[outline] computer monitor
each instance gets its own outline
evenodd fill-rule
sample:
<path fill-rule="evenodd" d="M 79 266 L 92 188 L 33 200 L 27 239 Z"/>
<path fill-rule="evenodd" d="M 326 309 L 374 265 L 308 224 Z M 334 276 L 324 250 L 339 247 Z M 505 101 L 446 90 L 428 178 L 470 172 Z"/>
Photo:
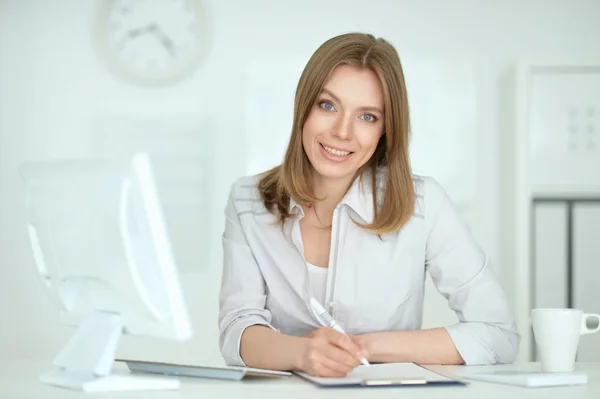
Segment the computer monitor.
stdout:
<path fill-rule="evenodd" d="M 35 263 L 43 284 L 59 307 L 61 319 L 77 327 L 75 334 L 55 358 L 52 369 L 40 377 L 44 383 L 86 391 L 101 391 L 177 389 L 180 381 L 174 379 L 114 373 L 112 369 L 119 340 L 122 334 L 127 334 L 181 341 L 190 339 L 192 331 L 155 182 L 151 160 L 148 154 L 138 153 L 127 159 L 87 159 L 23 163 L 20 170 L 26 189 L 27 226 Z"/>

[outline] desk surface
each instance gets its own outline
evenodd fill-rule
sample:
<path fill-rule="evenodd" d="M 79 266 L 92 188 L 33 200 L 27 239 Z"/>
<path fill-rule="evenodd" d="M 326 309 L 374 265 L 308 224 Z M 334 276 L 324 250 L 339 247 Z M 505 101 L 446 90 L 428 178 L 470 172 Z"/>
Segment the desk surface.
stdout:
<path fill-rule="evenodd" d="M 600 363 L 577 363 L 577 371 L 585 372 L 588 376 L 588 384 L 584 386 L 544 388 L 524 388 L 472 381 L 467 386 L 390 388 L 363 388 L 355 389 L 319 388 L 295 376 L 281 379 L 262 379 L 244 380 L 239 382 L 183 378 L 180 391 L 119 393 L 118 398 L 137 399 L 170 398 L 174 399 L 185 398 L 209 398 L 218 397 L 231 398 L 236 397 L 270 399 L 323 398 L 372 398 L 375 391 L 378 398 L 398 398 L 400 393 L 410 393 L 410 398 L 439 398 L 441 394 L 463 399 L 528 398 L 558 399 L 571 398 L 600 398 Z M 39 374 L 49 368 L 50 362 L 28 361 L 17 361 L 10 363 L 3 360 L 0 364 L 0 397 L 10 399 L 33 398 L 62 399 L 88 397 L 99 399 L 115 398 L 115 394 L 90 394 L 44 385 L 38 381 Z M 524 364 L 477 367 L 453 366 L 428 366 L 432 370 L 451 377 L 458 372 L 480 371 L 498 369 L 539 370 L 539 365 L 534 362 Z M 122 370 L 120 366 L 116 368 Z"/>

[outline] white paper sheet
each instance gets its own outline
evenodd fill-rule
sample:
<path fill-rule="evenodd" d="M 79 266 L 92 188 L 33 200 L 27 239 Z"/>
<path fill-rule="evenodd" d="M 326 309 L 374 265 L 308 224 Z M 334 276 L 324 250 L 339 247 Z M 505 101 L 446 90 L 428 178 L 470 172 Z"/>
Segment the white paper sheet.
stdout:
<path fill-rule="evenodd" d="M 388 363 L 386 364 L 379 364 L 368 366 L 360 366 L 355 369 L 344 378 L 334 378 L 314 377 L 304 373 L 296 373 L 305 378 L 319 385 L 328 386 L 337 385 L 359 385 L 367 382 L 371 385 L 376 385 L 379 380 L 383 385 L 388 381 L 399 383 L 400 381 L 423 380 L 426 382 L 450 382 L 454 380 L 433 372 L 426 369 L 413 363 Z"/>

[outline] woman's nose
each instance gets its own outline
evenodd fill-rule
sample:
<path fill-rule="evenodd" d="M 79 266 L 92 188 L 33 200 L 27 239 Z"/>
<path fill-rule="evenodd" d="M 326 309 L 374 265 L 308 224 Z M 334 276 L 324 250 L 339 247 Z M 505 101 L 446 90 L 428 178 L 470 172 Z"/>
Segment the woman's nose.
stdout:
<path fill-rule="evenodd" d="M 348 141 L 352 136 L 352 125 L 350 119 L 341 115 L 336 121 L 332 129 L 332 134 L 341 140 Z"/>

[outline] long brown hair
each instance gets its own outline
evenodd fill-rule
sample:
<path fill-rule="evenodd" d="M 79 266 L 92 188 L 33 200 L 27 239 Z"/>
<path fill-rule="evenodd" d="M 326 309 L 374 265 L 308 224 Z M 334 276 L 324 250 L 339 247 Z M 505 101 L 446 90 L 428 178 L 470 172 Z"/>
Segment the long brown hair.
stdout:
<path fill-rule="evenodd" d="M 367 68 L 375 72 L 382 84 L 384 97 L 385 130 L 372 157 L 357 173 L 357 178 L 367 168 L 371 168 L 374 217 L 372 223 L 360 226 L 376 234 L 385 234 L 395 232 L 405 225 L 414 212 L 415 194 L 409 158 L 409 137 L 410 125 L 407 92 L 400 59 L 394 47 L 387 41 L 369 34 L 357 33 L 349 33 L 332 38 L 321 45 L 309 60 L 300 78 L 296 91 L 292 132 L 283 163 L 264 173 L 258 185 L 259 190 L 265 206 L 270 212 L 279 216 L 279 221 L 283 224 L 290 216 L 289 209 L 290 197 L 302 205 L 310 206 L 321 200 L 314 195 L 310 179 L 312 167 L 303 147 L 302 140 L 302 132 L 305 121 L 332 70 L 339 65 L 345 64 L 360 68 Z M 376 174 L 379 167 L 387 167 L 386 178 L 382 203 L 377 197 Z"/>

